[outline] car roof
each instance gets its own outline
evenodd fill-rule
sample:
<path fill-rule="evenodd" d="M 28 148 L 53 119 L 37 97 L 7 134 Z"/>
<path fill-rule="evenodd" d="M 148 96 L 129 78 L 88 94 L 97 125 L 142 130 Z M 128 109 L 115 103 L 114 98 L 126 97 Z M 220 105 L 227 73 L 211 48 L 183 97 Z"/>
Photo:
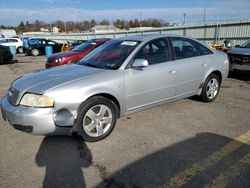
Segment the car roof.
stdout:
<path fill-rule="evenodd" d="M 144 41 L 148 40 L 155 39 L 162 37 L 184 37 L 188 38 L 189 37 L 179 35 L 165 34 L 147 34 L 143 35 L 136 35 L 123 37 L 116 39 L 119 40 L 129 40 L 140 41 Z"/>
<path fill-rule="evenodd" d="M 95 39 L 90 39 L 89 42 L 99 42 L 108 41 L 112 39 L 110 38 L 97 38 Z"/>

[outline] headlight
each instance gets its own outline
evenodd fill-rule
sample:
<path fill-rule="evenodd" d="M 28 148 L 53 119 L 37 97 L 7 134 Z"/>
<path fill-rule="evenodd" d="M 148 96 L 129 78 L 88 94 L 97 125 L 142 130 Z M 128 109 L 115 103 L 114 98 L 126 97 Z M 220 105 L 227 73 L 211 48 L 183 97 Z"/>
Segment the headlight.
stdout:
<path fill-rule="evenodd" d="M 53 107 L 54 103 L 54 100 L 53 99 L 43 95 L 27 93 L 22 97 L 20 104 L 21 105 L 33 107 Z"/>
<path fill-rule="evenodd" d="M 55 59 L 56 64 L 57 63 L 60 62 L 64 60 L 63 56 L 62 58 L 59 58 Z"/>

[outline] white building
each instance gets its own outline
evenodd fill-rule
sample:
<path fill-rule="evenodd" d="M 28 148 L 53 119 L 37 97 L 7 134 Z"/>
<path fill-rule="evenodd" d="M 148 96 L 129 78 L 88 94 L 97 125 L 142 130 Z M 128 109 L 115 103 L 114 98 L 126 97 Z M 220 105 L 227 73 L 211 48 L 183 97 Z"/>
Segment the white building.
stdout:
<path fill-rule="evenodd" d="M 89 30 L 94 33 L 103 33 L 112 32 L 110 33 L 120 31 L 122 30 L 114 26 L 110 25 L 97 25 Z"/>
<path fill-rule="evenodd" d="M 60 29 L 56 27 L 53 27 L 52 30 L 53 33 L 59 33 Z"/>
<path fill-rule="evenodd" d="M 43 28 L 43 26 L 40 30 L 40 32 L 49 32 L 49 29 Z"/>
<path fill-rule="evenodd" d="M 15 30 L 13 29 L 0 29 L 0 38 L 9 37 L 13 37 L 17 36 L 17 34 Z"/>

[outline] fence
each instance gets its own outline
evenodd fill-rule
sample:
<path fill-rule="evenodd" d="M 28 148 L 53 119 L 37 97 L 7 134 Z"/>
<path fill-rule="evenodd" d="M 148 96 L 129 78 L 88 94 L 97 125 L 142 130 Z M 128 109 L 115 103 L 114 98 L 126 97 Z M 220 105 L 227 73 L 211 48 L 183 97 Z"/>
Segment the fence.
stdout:
<path fill-rule="evenodd" d="M 232 41 L 236 45 L 241 44 L 250 38 L 250 19 L 248 20 L 224 21 L 220 21 L 208 23 L 198 24 L 191 24 L 178 26 L 164 27 L 147 30 L 127 31 L 112 32 L 100 33 L 66 33 L 54 34 L 49 33 L 29 34 L 24 36 L 35 37 L 44 37 L 55 40 L 59 41 L 78 40 L 87 40 L 97 38 L 117 38 L 131 35 L 152 34 L 172 34 L 188 36 L 193 37 L 197 39 L 207 43 L 212 43 L 210 42 L 215 41 L 218 43 L 222 43 L 223 40 L 228 40 Z"/>

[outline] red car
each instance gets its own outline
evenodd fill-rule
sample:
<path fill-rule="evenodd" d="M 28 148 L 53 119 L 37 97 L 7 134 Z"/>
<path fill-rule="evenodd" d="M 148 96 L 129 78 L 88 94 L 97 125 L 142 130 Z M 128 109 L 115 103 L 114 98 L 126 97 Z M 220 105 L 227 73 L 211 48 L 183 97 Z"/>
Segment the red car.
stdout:
<path fill-rule="evenodd" d="M 77 46 L 70 51 L 64 52 L 56 53 L 48 57 L 46 64 L 46 69 L 57 66 L 74 63 L 78 61 L 84 57 L 90 52 L 99 46 L 110 40 L 111 39 L 92 39 L 78 46 Z"/>

